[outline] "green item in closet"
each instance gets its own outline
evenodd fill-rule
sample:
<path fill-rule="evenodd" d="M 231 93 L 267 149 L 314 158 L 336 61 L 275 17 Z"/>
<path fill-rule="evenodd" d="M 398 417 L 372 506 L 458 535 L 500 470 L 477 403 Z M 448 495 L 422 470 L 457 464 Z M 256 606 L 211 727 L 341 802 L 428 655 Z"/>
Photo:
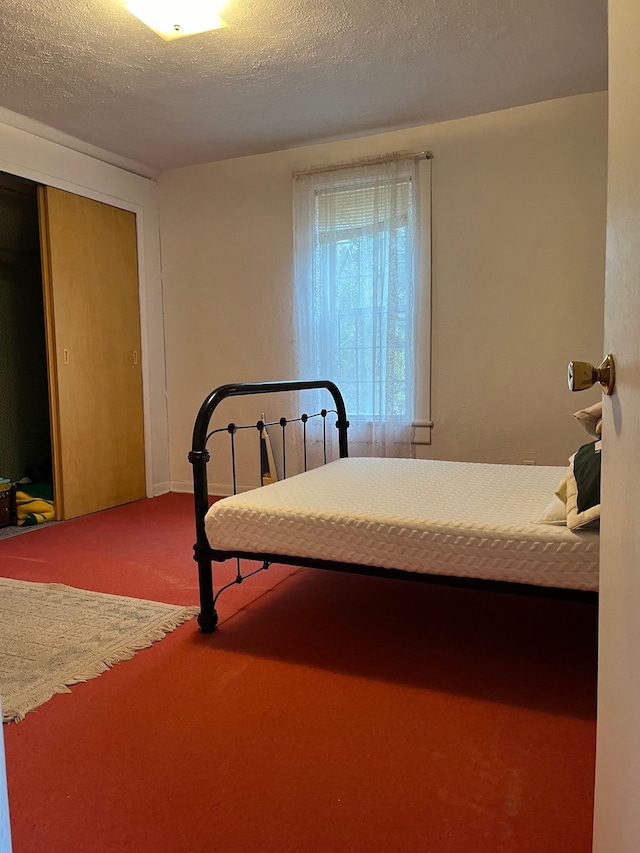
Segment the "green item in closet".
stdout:
<path fill-rule="evenodd" d="M 19 526 L 32 526 L 54 520 L 53 485 L 47 482 L 37 483 L 18 483 L 15 498 L 16 502 L 17 522 Z"/>
<path fill-rule="evenodd" d="M 18 482 L 16 485 L 19 490 L 34 498 L 37 498 L 48 501 L 53 501 L 53 484 L 47 482 L 33 483 L 22 483 Z"/>

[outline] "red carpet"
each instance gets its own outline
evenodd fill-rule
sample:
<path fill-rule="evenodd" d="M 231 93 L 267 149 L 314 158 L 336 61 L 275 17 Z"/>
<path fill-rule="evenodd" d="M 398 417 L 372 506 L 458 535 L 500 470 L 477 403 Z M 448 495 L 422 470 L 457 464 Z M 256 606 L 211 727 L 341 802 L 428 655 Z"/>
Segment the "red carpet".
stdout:
<path fill-rule="evenodd" d="M 584 853 L 590 852 L 595 740 L 596 612 L 591 605 L 503 596 L 313 571 L 273 568 L 221 597 L 221 631 L 204 637 L 193 621 L 104 675 L 51 700 L 20 723 L 5 728 L 14 853 L 92 853 L 112 851 L 195 853 L 251 851 L 453 853 Z M 0 574 L 26 580 L 63 582 L 84 588 L 186 604 L 197 602 L 191 497 L 169 495 L 0 541 Z"/>

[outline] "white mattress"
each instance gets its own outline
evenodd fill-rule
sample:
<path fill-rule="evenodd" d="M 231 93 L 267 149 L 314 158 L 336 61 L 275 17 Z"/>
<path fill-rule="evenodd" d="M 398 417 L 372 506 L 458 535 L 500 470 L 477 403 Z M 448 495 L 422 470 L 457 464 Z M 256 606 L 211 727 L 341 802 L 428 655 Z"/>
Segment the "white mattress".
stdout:
<path fill-rule="evenodd" d="M 518 582 L 550 587 L 586 590 L 598 589 L 599 538 L 596 530 L 572 532 L 565 527 L 537 523 L 566 470 L 562 468 L 464 463 L 426 460 L 351 458 L 337 461 L 282 481 L 215 502 L 204 522 L 211 547 L 217 550 L 285 555 L 400 569 L 407 571 Z"/>

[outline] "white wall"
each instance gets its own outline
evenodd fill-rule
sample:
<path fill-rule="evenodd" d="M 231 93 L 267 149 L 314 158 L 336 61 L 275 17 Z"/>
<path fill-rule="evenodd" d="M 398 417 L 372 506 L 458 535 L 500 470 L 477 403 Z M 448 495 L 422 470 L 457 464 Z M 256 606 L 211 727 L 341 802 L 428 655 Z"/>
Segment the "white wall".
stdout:
<path fill-rule="evenodd" d="M 149 497 L 169 490 L 169 473 L 163 313 L 160 256 L 157 190 L 156 182 L 104 162 L 14 126 L 0 123 L 0 170 L 136 212 L 137 218 L 140 285 L 143 385 L 145 420 L 145 444 L 147 491 Z"/>
<path fill-rule="evenodd" d="M 597 399 L 596 391 L 572 396 L 566 388 L 566 365 L 571 358 L 599 362 L 602 354 L 607 146 L 607 94 L 596 93 L 413 129 L 174 170 L 161 176 L 159 183 L 165 305 L 171 480 L 173 489 L 190 489 L 191 470 L 186 460 L 195 415 L 204 396 L 219 383 L 289 378 L 292 374 L 292 236 L 291 187 L 293 169 L 397 150 L 432 150 L 433 224 L 433 327 L 432 442 L 423 455 L 435 458 L 515 463 L 534 458 L 538 464 L 563 464 L 584 438 L 570 414 Z M 228 483 L 226 472 L 214 468 L 213 481 Z M 252 419 L 261 402 L 244 409 Z"/>

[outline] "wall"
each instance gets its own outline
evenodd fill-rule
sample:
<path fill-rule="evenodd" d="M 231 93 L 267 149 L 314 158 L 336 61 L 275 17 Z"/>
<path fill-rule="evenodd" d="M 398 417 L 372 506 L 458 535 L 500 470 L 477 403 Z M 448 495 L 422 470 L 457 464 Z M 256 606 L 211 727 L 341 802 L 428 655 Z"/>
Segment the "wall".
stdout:
<path fill-rule="evenodd" d="M 197 407 L 210 390 L 221 383 L 289 378 L 292 374 L 292 246 L 291 177 L 294 169 L 397 150 L 432 150 L 433 245 L 432 444 L 422 454 L 433 458 L 515 463 L 534 458 L 538 464 L 563 464 L 584 438 L 570 414 L 598 398 L 595 390 L 573 397 L 566 389 L 566 365 L 571 358 L 600 362 L 602 347 L 607 145 L 607 94 L 596 93 L 423 127 L 170 171 L 160 177 L 160 217 L 165 301 L 171 480 L 173 490 L 189 489 L 191 474 L 186 458 Z M 229 483 L 226 472 L 213 466 L 215 487 Z M 241 411 L 253 419 L 261 402 Z"/>
<path fill-rule="evenodd" d="M 18 127 L 0 123 L 0 171 L 72 192 L 135 212 L 137 217 L 141 315 L 143 386 L 145 421 L 146 487 L 149 496 L 167 491 L 169 487 L 168 441 L 162 292 L 160 258 L 157 189 L 156 182 L 122 169 Z"/>

